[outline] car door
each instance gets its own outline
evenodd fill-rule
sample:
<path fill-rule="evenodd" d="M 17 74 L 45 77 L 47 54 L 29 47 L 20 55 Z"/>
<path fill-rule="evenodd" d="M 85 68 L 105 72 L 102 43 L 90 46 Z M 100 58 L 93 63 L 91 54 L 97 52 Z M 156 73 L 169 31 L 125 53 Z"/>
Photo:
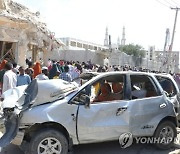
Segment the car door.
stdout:
<path fill-rule="evenodd" d="M 157 74 L 159 75 L 156 75 L 156 77 L 162 88 L 166 94 L 168 98 L 173 103 L 177 117 L 178 121 L 180 121 L 180 94 L 179 89 L 177 83 L 173 78 L 172 76 L 168 75 L 164 76 L 166 75 Z"/>
<path fill-rule="evenodd" d="M 78 116 L 77 127 L 78 132 L 78 136 L 80 143 L 85 143 L 98 142 L 118 139 L 120 135 L 124 132 L 130 131 L 129 130 L 129 116 L 130 112 L 129 107 L 129 100 L 123 99 L 121 100 L 116 100 L 97 102 L 93 102 L 91 103 L 90 108 L 85 108 L 83 105 L 79 106 Z M 123 76 L 119 75 L 122 77 L 114 76 L 109 76 L 108 79 L 110 81 L 113 79 L 119 78 L 120 79 L 121 77 L 124 86 L 123 87 L 123 92 L 127 91 L 126 90 L 125 75 Z"/>
<path fill-rule="evenodd" d="M 169 102 L 165 101 L 164 95 L 161 94 L 157 86 L 152 77 L 151 77 L 147 75 L 132 75 L 130 76 L 131 86 L 131 92 L 132 98 L 130 101 L 131 105 L 130 120 L 130 132 L 135 136 L 149 136 L 153 135 L 154 131 L 155 131 L 156 127 L 160 121 L 161 120 L 166 116 L 167 116 L 170 111 L 168 107 L 168 103 Z"/>

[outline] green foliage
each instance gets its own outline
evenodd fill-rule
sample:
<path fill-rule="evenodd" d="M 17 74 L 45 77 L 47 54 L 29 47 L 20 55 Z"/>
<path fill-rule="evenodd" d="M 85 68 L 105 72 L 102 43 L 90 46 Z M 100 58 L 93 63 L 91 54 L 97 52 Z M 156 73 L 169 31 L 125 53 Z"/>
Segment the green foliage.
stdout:
<path fill-rule="evenodd" d="M 139 45 L 129 44 L 130 45 L 126 45 L 119 48 L 120 50 L 120 51 L 124 52 L 129 55 L 133 55 L 132 56 L 144 58 L 146 53 L 146 52 L 143 47 Z"/>

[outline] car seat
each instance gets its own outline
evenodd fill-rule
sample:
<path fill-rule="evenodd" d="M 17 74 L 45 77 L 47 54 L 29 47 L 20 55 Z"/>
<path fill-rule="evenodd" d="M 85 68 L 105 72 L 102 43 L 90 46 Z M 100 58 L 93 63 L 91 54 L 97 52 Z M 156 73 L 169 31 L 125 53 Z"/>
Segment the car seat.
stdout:
<path fill-rule="evenodd" d="M 146 97 L 148 97 L 157 96 L 156 92 L 152 84 L 153 83 L 147 82 L 145 84 L 145 89 L 147 90 Z"/>

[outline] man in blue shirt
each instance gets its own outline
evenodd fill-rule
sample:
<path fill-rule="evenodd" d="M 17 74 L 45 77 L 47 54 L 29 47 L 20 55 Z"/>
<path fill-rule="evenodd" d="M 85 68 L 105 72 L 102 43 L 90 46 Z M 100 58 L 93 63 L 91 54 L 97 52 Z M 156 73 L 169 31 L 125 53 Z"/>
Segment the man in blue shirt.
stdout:
<path fill-rule="evenodd" d="M 24 73 L 26 72 L 25 71 L 23 67 L 21 67 L 23 66 L 19 67 L 19 75 L 17 77 L 17 86 L 28 85 L 31 81 L 31 79 L 29 75 Z"/>

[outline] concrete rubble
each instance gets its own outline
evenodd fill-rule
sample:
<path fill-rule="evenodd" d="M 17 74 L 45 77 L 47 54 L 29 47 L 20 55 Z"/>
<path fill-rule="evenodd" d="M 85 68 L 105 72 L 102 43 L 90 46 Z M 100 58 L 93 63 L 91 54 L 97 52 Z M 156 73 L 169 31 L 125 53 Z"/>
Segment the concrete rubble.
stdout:
<path fill-rule="evenodd" d="M 47 25 L 40 20 L 40 13 L 38 12 L 33 13 L 29 9 L 22 5 L 11 0 L 0 0 L 0 49 L 1 53 L 0 54 L 0 58 L 2 59 L 4 58 L 13 60 L 21 65 L 25 65 L 25 59 L 31 57 L 33 61 L 34 62 L 40 59 L 39 54 L 40 53 L 42 53 L 42 58 L 45 63 L 46 63 L 51 56 L 53 52 L 58 52 L 58 50 L 62 45 L 63 47 L 63 43 L 58 40 L 54 37 L 54 33 L 51 32 L 47 27 Z M 26 56 L 28 55 L 29 57 Z"/>

